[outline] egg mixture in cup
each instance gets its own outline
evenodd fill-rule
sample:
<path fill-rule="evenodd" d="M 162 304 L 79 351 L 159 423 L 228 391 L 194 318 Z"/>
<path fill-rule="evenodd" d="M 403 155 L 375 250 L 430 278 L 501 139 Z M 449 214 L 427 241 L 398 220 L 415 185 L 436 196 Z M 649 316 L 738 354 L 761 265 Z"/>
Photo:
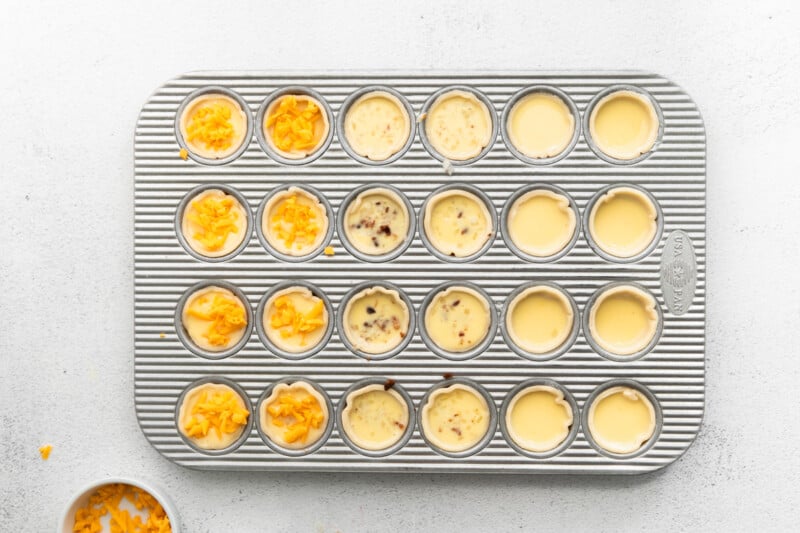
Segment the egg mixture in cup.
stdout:
<path fill-rule="evenodd" d="M 413 305 L 408 295 L 392 283 L 381 281 L 367 281 L 356 286 L 345 294 L 340 303 L 337 318 L 337 328 L 341 342 L 355 354 L 368 360 L 378 360 L 387 359 L 400 353 L 411 342 L 416 324 Z"/>
<path fill-rule="evenodd" d="M 286 184 L 277 186 L 265 196 L 257 211 L 255 221 L 259 241 L 270 254 L 283 261 L 290 262 L 301 262 L 310 260 L 322 253 L 332 238 L 335 222 L 332 208 L 323 194 L 315 188 L 308 185 L 291 185 Z"/>
<path fill-rule="evenodd" d="M 428 348 L 441 357 L 453 360 L 466 360 L 477 356 L 485 351 L 494 340 L 497 327 L 497 311 L 492 299 L 486 291 L 473 283 L 462 281 L 446 282 L 431 290 L 420 305 L 418 320 L 421 338 Z"/>
<path fill-rule="evenodd" d="M 630 165 L 638 163 L 650 157 L 658 147 L 664 132 L 664 118 L 661 110 L 653 97 L 644 89 L 630 85 L 615 85 L 600 92 L 589 102 L 584 113 L 584 135 L 591 150 L 600 158 L 609 163 L 617 165 Z"/>
<path fill-rule="evenodd" d="M 545 459 L 558 455 L 569 447 L 577 436 L 580 424 L 579 409 L 574 397 L 567 389 L 557 382 L 549 379 L 533 378 L 520 383 L 509 392 L 501 408 L 499 418 L 501 432 L 509 445 L 522 455 L 535 459 Z"/>
<path fill-rule="evenodd" d="M 649 389 L 637 381 L 626 379 L 615 379 L 602 384 L 589 395 L 584 404 L 581 423 L 585 437 L 591 446 L 601 454 L 616 459 L 631 459 L 646 453 L 658 439 L 663 427 L 663 415 L 657 398 Z"/>
<path fill-rule="evenodd" d="M 418 423 L 423 440 L 436 452 L 449 458 L 464 458 L 475 454 L 488 445 L 494 435 L 497 424 L 497 414 L 494 402 L 489 393 L 475 381 L 465 378 L 452 378 L 444 380 L 430 388 L 420 401 Z"/>
<path fill-rule="evenodd" d="M 337 127 L 342 148 L 355 160 L 365 165 L 387 165 L 401 158 L 410 148 L 414 141 L 415 117 L 412 106 L 404 96 L 394 89 L 384 86 L 369 86 L 359 89 L 346 98 L 340 108 L 337 121 Z"/>
<path fill-rule="evenodd" d="M 249 340 L 253 325 L 253 313 L 246 295 L 236 286 L 224 280 L 205 280 L 190 287 L 181 297 L 176 306 L 174 321 L 178 338 L 190 352 L 207 359 L 222 359 L 233 355 L 242 349 Z"/>
<path fill-rule="evenodd" d="M 337 424 L 340 435 L 346 444 L 359 453 L 368 457 L 378 458 L 393 454 L 403 448 L 412 436 L 415 424 L 415 412 L 411 398 L 402 386 L 391 379 L 374 377 L 360 380 L 349 387 L 342 396 L 337 412 Z"/>
<path fill-rule="evenodd" d="M 246 151 L 253 134 L 253 120 L 247 102 L 235 91 L 219 86 L 209 86 L 195 91 L 188 95 L 177 109 L 175 120 L 175 134 L 179 146 L 187 152 L 188 157 L 199 163 L 207 165 L 221 165 L 230 163 L 239 157 Z"/>
<path fill-rule="evenodd" d="M 310 357 L 325 347 L 333 332 L 334 314 L 332 305 L 328 297 L 319 287 L 302 280 L 288 280 L 277 284 L 264 294 L 260 301 L 255 314 L 256 330 L 261 341 L 273 353 L 285 359 L 298 360 Z"/>
<path fill-rule="evenodd" d="M 529 165 L 548 165 L 553 164 L 567 157 L 574 148 L 580 138 L 580 115 L 576 105 L 566 93 L 554 87 L 542 85 L 537 85 L 524 88 L 513 95 L 504 108 L 501 120 L 501 133 L 507 148 L 516 157 Z"/>
<path fill-rule="evenodd" d="M 301 86 L 290 86 L 274 91 L 263 101 L 256 116 L 256 137 L 262 149 L 272 159 L 284 165 L 304 165 L 312 162 L 322 156 L 331 144 L 334 134 L 334 123 L 332 110 L 322 95 L 313 89 Z"/>
<path fill-rule="evenodd" d="M 249 398 L 244 389 L 230 379 L 220 376 L 208 376 L 189 384 L 179 396 L 175 410 L 175 424 L 181 439 L 192 449 L 205 455 L 224 455 L 233 452 L 247 440 L 253 427 L 252 406 Z"/>
<path fill-rule="evenodd" d="M 192 256 L 201 261 L 212 263 L 227 261 L 235 257 L 245 249 L 250 241 L 253 225 L 253 216 L 246 198 L 235 188 L 220 184 L 208 184 L 198 186 L 189 191 L 180 202 L 176 210 L 175 225 L 176 237 L 183 248 Z"/>
<path fill-rule="evenodd" d="M 443 88 L 431 95 L 422 107 L 419 117 L 419 133 L 422 144 L 432 157 L 443 162 L 448 162 L 455 166 L 470 165 L 480 160 L 491 150 L 498 133 L 498 124 L 493 104 L 485 94 L 475 88 L 463 85 L 456 85 Z"/>
<path fill-rule="evenodd" d="M 265 444 L 278 453 L 288 456 L 297 457 L 310 454 L 322 447 L 330 436 L 333 429 L 334 409 L 329 396 L 319 384 L 304 377 L 290 376 L 278 381 L 267 387 L 260 397 L 256 405 L 257 430 Z"/>
<path fill-rule="evenodd" d="M 614 282 L 598 289 L 587 301 L 583 315 L 583 327 L 587 342 L 598 354 L 610 360 L 618 362 L 628 362 L 636 360 L 646 355 L 657 345 L 663 330 L 663 314 L 660 306 L 654 295 L 642 285 L 632 282 Z"/>
<path fill-rule="evenodd" d="M 412 243 L 416 226 L 415 214 L 412 205 L 406 196 L 398 189 L 391 185 L 375 183 L 361 186 L 352 191 L 342 202 L 338 212 L 337 223 L 337 231 L 343 245 L 352 255 L 365 262 L 387 262 L 400 256 Z"/>

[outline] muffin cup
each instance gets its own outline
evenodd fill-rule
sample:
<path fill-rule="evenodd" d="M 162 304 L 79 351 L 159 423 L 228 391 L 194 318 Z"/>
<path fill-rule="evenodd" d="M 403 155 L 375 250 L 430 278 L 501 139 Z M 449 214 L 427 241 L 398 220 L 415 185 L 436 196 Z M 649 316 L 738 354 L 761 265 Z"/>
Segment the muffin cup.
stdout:
<path fill-rule="evenodd" d="M 254 317 L 250 303 L 245 294 L 236 286 L 226 281 L 220 280 L 205 280 L 195 284 L 188 288 L 177 302 L 174 319 L 177 336 L 185 347 L 194 354 L 207 359 L 217 360 L 229 357 L 240 351 L 249 341 L 253 326 Z M 214 352 L 206 350 L 196 345 L 191 339 L 183 326 L 182 317 L 184 307 L 190 297 L 197 291 L 210 286 L 217 286 L 231 291 L 241 302 L 245 309 L 247 323 L 242 338 L 232 347 L 222 351 Z"/>
<path fill-rule="evenodd" d="M 156 485 L 147 482 L 126 477 L 110 477 L 89 484 L 76 491 L 62 513 L 56 531 L 58 533 L 73 533 L 76 511 L 85 506 L 93 493 L 101 487 L 114 484 L 126 484 L 145 491 L 155 498 L 165 511 L 170 523 L 171 533 L 180 533 L 182 529 L 180 517 L 174 504 L 165 491 Z"/>
<path fill-rule="evenodd" d="M 305 165 L 314 161 L 323 155 L 329 147 L 334 137 L 334 116 L 329 104 L 321 94 L 310 88 L 296 85 L 282 88 L 273 92 L 266 97 L 261 104 L 256 115 L 255 128 L 256 137 L 261 148 L 270 158 L 279 163 L 292 166 Z M 326 114 L 329 126 L 327 134 L 315 151 L 303 158 L 296 159 L 287 157 L 274 149 L 266 139 L 263 125 L 267 110 L 274 101 L 284 96 L 293 94 L 305 95 L 313 98 L 320 103 L 321 111 Z"/>
<path fill-rule="evenodd" d="M 489 393 L 483 387 L 473 380 L 466 378 L 457 377 L 443 380 L 431 387 L 422 398 L 419 404 L 417 422 L 420 435 L 428 446 L 437 453 L 446 457 L 454 459 L 459 459 L 468 457 L 474 455 L 479 452 L 488 445 L 494 437 L 497 426 L 497 410 L 494 401 Z M 487 404 L 489 413 L 489 422 L 486 433 L 475 445 L 468 449 L 458 452 L 453 452 L 442 449 L 435 445 L 426 435 L 424 430 L 422 421 L 423 415 L 423 410 L 429 400 L 431 395 L 438 389 L 449 387 L 456 384 L 460 384 L 472 388 L 483 397 Z"/>
<path fill-rule="evenodd" d="M 398 287 L 392 283 L 384 281 L 367 281 L 359 284 L 354 287 L 344 295 L 340 302 L 336 316 L 336 327 L 339 334 L 339 338 L 343 345 L 353 353 L 358 356 L 368 360 L 381 360 L 388 359 L 395 356 L 404 350 L 412 340 L 416 326 L 414 306 L 407 294 Z M 409 322 L 406 335 L 397 346 L 386 352 L 375 354 L 368 353 L 355 348 L 345 333 L 344 322 L 345 319 L 344 314 L 348 302 L 362 291 L 376 286 L 397 292 L 407 308 L 409 316 Z"/>
<path fill-rule="evenodd" d="M 548 263 L 556 261 L 569 253 L 578 241 L 581 230 L 581 218 L 579 210 L 575 201 L 567 192 L 557 186 L 541 183 L 534 183 L 523 187 L 514 192 L 505 203 L 500 218 L 500 230 L 502 238 L 511 252 L 523 260 L 533 263 Z M 563 196 L 569 200 L 570 207 L 575 217 L 575 227 L 572 237 L 562 250 L 549 256 L 533 256 L 521 250 L 513 241 L 509 232 L 508 218 L 515 203 L 527 193 L 539 190 L 545 190 Z"/>
<path fill-rule="evenodd" d="M 412 243 L 416 229 L 416 221 L 415 212 L 411 203 L 405 194 L 392 185 L 376 183 L 360 186 L 347 195 L 340 205 L 336 222 L 336 226 L 340 241 L 347 251 L 355 257 L 365 262 L 376 263 L 388 262 L 402 255 Z M 362 193 L 372 189 L 387 189 L 397 194 L 407 209 L 409 224 L 408 232 L 403 242 L 395 249 L 385 254 L 377 255 L 369 255 L 357 249 L 348 239 L 345 226 L 347 209 L 352 202 Z"/>
<path fill-rule="evenodd" d="M 474 283 L 466 281 L 450 281 L 433 288 L 425 297 L 418 311 L 418 320 L 420 336 L 427 347 L 434 353 L 443 358 L 456 361 L 461 361 L 473 358 L 486 351 L 495 339 L 497 328 L 497 309 L 492 299 L 486 291 Z M 484 298 L 489 308 L 489 328 L 485 338 L 473 348 L 463 352 L 454 352 L 443 349 L 429 336 L 425 323 L 425 315 L 428 308 L 437 295 L 449 288 L 464 287 L 474 291 Z"/>
<path fill-rule="evenodd" d="M 583 232 L 588 244 L 594 252 L 596 254 L 607 261 L 614 263 L 623 264 L 634 263 L 640 261 L 651 254 L 659 244 L 663 236 L 664 224 L 664 216 L 660 205 L 653 195 L 647 190 L 640 186 L 628 183 L 620 183 L 604 187 L 595 194 L 589 201 L 585 207 L 582 220 L 583 228 Z M 590 220 L 592 211 L 601 197 L 612 190 L 623 187 L 633 189 L 640 192 L 650 200 L 655 208 L 657 214 L 656 223 L 657 227 L 656 232 L 650 244 L 643 250 L 639 253 L 633 256 L 625 258 L 612 255 L 602 249 L 597 243 L 591 233 L 590 226 Z"/>
<path fill-rule="evenodd" d="M 336 421 L 340 436 L 345 443 L 352 449 L 358 453 L 371 458 L 379 458 L 394 454 L 405 446 L 412 437 L 416 423 L 416 415 L 412 399 L 402 386 L 395 382 L 390 387 L 402 397 L 405 402 L 408 409 L 408 422 L 403 434 L 396 443 L 382 450 L 369 450 L 361 447 L 351 440 L 344 429 L 343 422 L 343 414 L 347 405 L 346 400 L 350 394 L 370 385 L 384 385 L 386 388 L 387 378 L 373 377 L 363 379 L 358 381 L 352 385 L 342 394 L 336 413 Z"/>
<path fill-rule="evenodd" d="M 333 209 L 325 196 L 315 188 L 311 186 L 303 184 L 284 184 L 275 186 L 265 197 L 259 205 L 254 222 L 258 239 L 267 252 L 273 256 L 285 262 L 296 263 L 307 261 L 312 259 L 322 253 L 329 244 L 333 236 L 334 228 L 336 222 Z M 266 205 L 274 195 L 288 190 L 291 186 L 303 190 L 317 198 L 325 210 L 328 220 L 328 224 L 326 232 L 319 246 L 310 253 L 300 256 L 295 256 L 284 253 L 274 248 L 269 242 L 264 234 L 262 226 L 262 221 L 265 214 Z"/>
<path fill-rule="evenodd" d="M 496 237 L 497 233 L 498 222 L 496 209 L 490 199 L 483 191 L 476 187 L 465 183 L 453 183 L 438 188 L 429 194 L 421 206 L 418 215 L 419 222 L 418 227 L 418 232 L 420 239 L 429 252 L 443 261 L 451 263 L 465 263 L 473 261 L 477 259 L 487 252 L 491 247 Z M 458 257 L 448 255 L 437 249 L 428 238 L 426 233 L 424 221 L 426 210 L 427 209 L 431 198 L 441 193 L 454 190 L 460 190 L 468 192 L 478 197 L 484 204 L 490 214 L 491 229 L 490 233 L 486 241 L 478 251 L 468 256 Z"/>
<path fill-rule="evenodd" d="M 176 237 L 180 244 L 188 254 L 202 262 L 213 263 L 218 263 L 227 261 L 239 255 L 248 245 L 252 236 L 254 222 L 252 212 L 250 205 L 244 196 L 237 190 L 231 186 L 220 184 L 204 184 L 191 189 L 181 200 L 176 209 L 176 213 L 174 222 Z M 200 194 L 211 189 L 218 189 L 225 193 L 234 197 L 240 203 L 246 214 L 247 229 L 244 237 L 239 246 L 229 253 L 223 256 L 215 257 L 206 256 L 198 252 L 191 247 L 183 233 L 182 227 L 183 217 L 186 209 L 194 198 Z"/>
<path fill-rule="evenodd" d="M 490 99 L 482 92 L 473 87 L 462 85 L 452 85 L 440 89 L 431 95 L 423 105 L 419 117 L 426 117 L 434 102 L 441 96 L 455 90 L 467 92 L 473 95 L 487 107 L 491 118 L 492 123 L 490 137 L 486 145 L 477 156 L 464 160 L 454 160 L 447 158 L 440 153 L 433 147 L 428 138 L 425 128 L 425 118 L 418 120 L 418 131 L 421 142 L 424 147 L 432 157 L 442 162 L 446 161 L 455 166 L 465 166 L 475 163 L 487 155 L 491 150 L 496 140 L 498 133 L 498 122 L 496 110 Z"/>
<path fill-rule="evenodd" d="M 353 159 L 361 164 L 375 166 L 384 166 L 396 161 L 405 155 L 413 144 L 415 137 L 415 129 L 416 115 L 408 99 L 395 89 L 381 85 L 372 85 L 358 89 L 347 97 L 340 107 L 336 122 L 339 140 L 343 150 Z M 352 105 L 361 97 L 372 92 L 386 92 L 397 98 L 401 103 L 409 117 L 409 129 L 407 141 L 399 151 L 384 160 L 372 160 L 355 152 L 346 137 L 344 124 L 347 113 Z"/>
<path fill-rule="evenodd" d="M 288 280 L 277 284 L 267 291 L 260 300 L 255 315 L 255 328 L 259 338 L 269 351 L 282 358 L 292 360 L 301 360 L 312 356 L 325 348 L 333 333 L 335 315 L 330 299 L 320 288 L 304 280 Z M 315 296 L 322 300 L 328 315 L 328 321 L 325 332 L 319 342 L 311 348 L 302 352 L 290 352 L 278 347 L 271 341 L 266 333 L 263 323 L 263 316 L 266 311 L 266 304 L 273 295 L 280 291 L 297 286 L 307 288 Z"/>
<path fill-rule="evenodd" d="M 542 362 L 554 359 L 566 353 L 574 344 L 578 337 L 580 330 L 580 314 L 577 304 L 572 296 L 561 286 L 552 282 L 536 281 L 531 281 L 518 287 L 512 291 L 503 303 L 500 321 L 500 327 L 503 338 L 508 347 L 520 356 L 531 361 Z M 507 323 L 510 304 L 517 297 L 530 288 L 539 286 L 545 286 L 556 290 L 563 294 L 569 302 L 573 315 L 573 319 L 570 333 L 562 344 L 553 350 L 540 354 L 534 354 L 517 345 L 509 333 Z"/>
<path fill-rule="evenodd" d="M 499 415 L 499 421 L 501 432 L 509 446 L 520 454 L 533 459 L 545 459 L 559 455 L 571 446 L 579 431 L 581 417 L 577 402 L 572 394 L 562 385 L 554 380 L 541 378 L 533 378 L 521 382 L 508 393 L 502 404 Z M 534 386 L 546 386 L 556 389 L 562 393 L 565 401 L 569 404 L 572 411 L 573 420 L 568 434 L 562 443 L 551 450 L 544 452 L 534 452 L 523 448 L 515 442 L 510 433 L 506 419 L 511 403 L 515 397 L 526 389 Z"/>
<path fill-rule="evenodd" d="M 583 119 L 583 128 L 584 136 L 588 146 L 594 153 L 599 158 L 606 162 L 616 165 L 632 165 L 640 162 L 650 157 L 653 153 L 657 151 L 661 142 L 664 131 L 664 117 L 661 108 L 651 94 L 642 88 L 632 85 L 615 85 L 606 88 L 594 96 L 585 109 Z M 598 146 L 592 136 L 590 125 L 592 113 L 599 102 L 604 98 L 618 91 L 629 91 L 645 97 L 651 104 L 656 114 L 658 121 L 658 127 L 655 141 L 649 151 L 635 158 L 628 160 L 615 158 L 604 153 Z"/>
<path fill-rule="evenodd" d="M 179 146 L 187 151 L 189 157 L 196 162 L 205 165 L 215 166 L 228 164 L 237 159 L 247 150 L 253 135 L 254 124 L 252 114 L 248 105 L 242 96 L 230 89 L 220 86 L 208 86 L 196 90 L 191 93 L 185 98 L 176 111 L 174 128 L 175 132 L 176 140 Z M 246 116 L 247 122 L 247 127 L 239 148 L 231 154 L 223 158 L 215 159 L 208 158 L 195 154 L 184 138 L 180 127 L 180 123 L 183 113 L 191 102 L 199 97 L 209 94 L 222 94 L 229 97 L 237 102 Z"/>
<path fill-rule="evenodd" d="M 500 121 L 500 129 L 503 140 L 509 152 L 523 162 L 530 165 L 541 166 L 551 165 L 567 157 L 577 145 L 581 131 L 581 120 L 579 111 L 573 100 L 564 92 L 552 86 L 544 85 L 534 85 L 522 89 L 513 95 L 505 105 Z M 525 97 L 536 93 L 543 93 L 555 96 L 561 100 L 568 108 L 574 120 L 574 129 L 571 139 L 563 151 L 554 156 L 546 158 L 534 158 L 521 153 L 509 138 L 508 123 L 511 111 L 516 104 Z"/>
<path fill-rule="evenodd" d="M 303 376 L 288 376 L 275 382 L 266 388 L 257 401 L 255 411 L 255 418 L 259 420 L 255 421 L 255 426 L 259 435 L 266 445 L 274 451 L 280 454 L 291 457 L 298 457 L 308 455 L 314 452 L 324 446 L 330 437 L 333 430 L 335 413 L 333 405 L 329 396 L 323 388 L 315 382 Z M 280 384 L 285 384 L 290 385 L 297 382 L 304 382 L 308 384 L 324 398 L 328 413 L 325 429 L 323 433 L 317 441 L 303 448 L 293 449 L 284 447 L 270 439 L 266 434 L 261 427 L 260 418 L 262 403 L 270 397 L 275 387 Z"/>
<path fill-rule="evenodd" d="M 583 313 L 582 320 L 582 325 L 585 337 L 587 342 L 594 351 L 603 357 L 612 361 L 623 363 L 635 361 L 643 357 L 655 348 L 659 342 L 663 332 L 663 323 L 664 319 L 663 312 L 657 298 L 646 288 L 638 283 L 627 281 L 621 281 L 608 284 L 595 291 L 586 303 Z M 655 302 L 655 308 L 657 316 L 657 321 L 656 330 L 652 339 L 644 348 L 630 355 L 621 355 L 612 353 L 599 345 L 592 335 L 589 325 L 590 314 L 592 307 L 604 292 L 613 288 L 623 286 L 631 286 L 644 292 L 651 296 Z"/>
<path fill-rule="evenodd" d="M 245 443 L 250 436 L 254 422 L 254 413 L 252 404 L 249 397 L 243 388 L 235 382 L 225 377 L 217 375 L 202 378 L 193 382 L 186 386 L 178 398 L 175 408 L 174 417 L 175 429 L 183 442 L 193 450 L 204 455 L 217 456 L 226 455 L 232 453 Z M 235 442 L 225 448 L 217 450 L 213 450 L 201 448 L 182 432 L 179 427 L 180 410 L 183 402 L 187 394 L 193 389 L 206 384 L 218 384 L 225 385 L 233 389 L 242 398 L 249 413 L 247 422 L 242 433 Z"/>
<path fill-rule="evenodd" d="M 660 404 L 657 398 L 648 388 L 636 381 L 629 379 L 613 379 L 602 384 L 593 391 L 584 402 L 581 414 L 581 424 L 584 436 L 589 444 L 600 454 L 613 459 L 628 460 L 643 455 L 654 446 L 655 442 L 659 439 L 663 428 L 663 416 Z M 617 386 L 623 386 L 632 388 L 646 397 L 652 405 L 655 413 L 655 427 L 652 436 L 636 451 L 626 454 L 613 453 L 601 447 L 594 439 L 589 428 L 589 414 L 592 404 L 600 394 L 609 389 Z"/>

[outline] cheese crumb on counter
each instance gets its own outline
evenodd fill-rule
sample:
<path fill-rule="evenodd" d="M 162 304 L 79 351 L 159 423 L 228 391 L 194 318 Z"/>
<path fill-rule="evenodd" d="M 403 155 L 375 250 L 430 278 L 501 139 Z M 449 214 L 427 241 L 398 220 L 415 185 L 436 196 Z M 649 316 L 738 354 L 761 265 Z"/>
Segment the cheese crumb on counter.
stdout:
<path fill-rule="evenodd" d="M 42 460 L 48 460 L 51 453 L 53 447 L 50 444 L 46 444 L 39 447 L 39 452 Z"/>

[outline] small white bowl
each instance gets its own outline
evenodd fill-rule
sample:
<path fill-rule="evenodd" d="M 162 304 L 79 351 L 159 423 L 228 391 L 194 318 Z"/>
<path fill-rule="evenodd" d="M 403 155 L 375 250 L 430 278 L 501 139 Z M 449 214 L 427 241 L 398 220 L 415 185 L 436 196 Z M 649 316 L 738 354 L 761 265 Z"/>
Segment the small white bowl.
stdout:
<path fill-rule="evenodd" d="M 100 487 L 110 484 L 123 483 L 142 489 L 152 495 L 163 507 L 170 521 L 172 533 L 181 533 L 180 518 L 174 505 L 162 490 L 149 483 L 128 478 L 114 477 L 94 482 L 80 489 L 67 505 L 58 523 L 56 533 L 72 533 L 73 529 L 75 512 L 81 507 L 85 506 L 89 497 Z"/>

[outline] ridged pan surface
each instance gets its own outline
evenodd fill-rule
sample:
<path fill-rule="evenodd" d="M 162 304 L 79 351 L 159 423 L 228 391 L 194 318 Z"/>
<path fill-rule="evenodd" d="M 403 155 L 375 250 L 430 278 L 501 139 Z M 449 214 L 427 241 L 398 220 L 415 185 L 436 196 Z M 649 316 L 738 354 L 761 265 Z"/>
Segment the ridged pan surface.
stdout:
<path fill-rule="evenodd" d="M 700 113 L 690 97 L 671 81 L 646 72 L 586 72 L 388 73 L 362 72 L 287 73 L 267 72 L 198 72 L 177 77 L 156 90 L 143 107 L 136 126 L 134 146 L 134 307 L 134 364 L 136 413 L 144 435 L 159 452 L 177 464 L 197 469 L 402 472 L 591 473 L 643 473 L 669 465 L 691 445 L 702 421 L 704 405 L 705 301 L 705 131 Z M 403 157 L 385 166 L 369 166 L 353 160 L 342 148 L 339 130 L 325 153 L 309 165 L 284 165 L 266 156 L 254 134 L 242 156 L 227 164 L 211 166 L 180 158 L 175 132 L 176 109 L 192 91 L 209 86 L 220 85 L 242 95 L 254 118 L 265 96 L 283 87 L 297 85 L 314 89 L 326 99 L 337 119 L 342 101 L 362 86 L 385 85 L 405 95 L 417 115 L 430 95 L 450 84 L 477 88 L 491 100 L 498 123 L 509 98 L 525 86 L 544 85 L 560 89 L 577 105 L 582 123 L 588 102 L 605 88 L 619 84 L 637 86 L 652 94 L 663 116 L 663 134 L 653 155 L 633 165 L 615 165 L 601 159 L 589 148 L 584 130 L 570 155 L 550 165 L 529 165 L 514 157 L 499 134 L 487 155 L 473 164 L 453 167 L 451 175 L 426 151 L 415 128 L 413 145 Z M 500 312 L 510 292 L 530 280 L 558 283 L 575 299 L 582 318 L 587 300 L 601 287 L 615 281 L 632 281 L 651 291 L 663 312 L 663 331 L 656 348 L 638 360 L 620 363 L 601 356 L 589 346 L 583 326 L 570 350 L 548 361 L 531 361 L 516 354 L 505 343 L 499 329 L 487 351 L 467 361 L 444 360 L 425 346 L 417 327 L 408 346 L 394 358 L 369 361 L 348 351 L 336 330 L 323 350 L 307 359 L 293 362 L 270 353 L 253 330 L 244 348 L 231 357 L 214 361 L 194 355 L 179 341 L 174 322 L 177 301 L 190 286 L 204 280 L 224 280 L 243 290 L 254 313 L 261 297 L 275 284 L 292 279 L 310 281 L 328 294 L 336 313 L 342 297 L 355 285 L 370 280 L 390 281 L 406 292 L 417 310 L 432 288 L 451 280 L 471 281 L 487 292 Z M 264 196 L 278 184 L 294 183 L 313 186 L 328 199 L 337 217 L 341 201 L 356 187 L 374 182 L 394 185 L 408 197 L 416 213 L 433 190 L 450 183 L 467 183 L 487 193 L 499 217 L 509 196 L 532 182 L 560 187 L 573 197 L 583 219 L 586 203 L 602 188 L 619 182 L 640 185 L 655 197 L 663 213 L 663 230 L 656 248 L 640 261 L 617 265 L 598 256 L 587 243 L 584 226 L 572 251 L 552 263 L 526 262 L 512 253 L 499 233 L 486 253 L 473 262 L 449 263 L 434 257 L 419 239 L 419 226 L 410 247 L 396 259 L 378 264 L 361 261 L 347 252 L 337 231 L 331 242 L 336 255 L 319 255 L 307 262 L 286 263 L 268 254 L 253 232 L 244 251 L 230 261 L 211 263 L 192 258 L 179 243 L 175 229 L 176 208 L 188 191 L 201 184 L 231 185 L 245 197 L 254 215 Z M 337 409 L 344 393 L 355 381 L 375 377 L 395 379 L 407 392 L 417 408 L 426 391 L 449 375 L 476 381 L 490 393 L 498 413 L 509 391 L 528 378 L 555 380 L 572 394 L 581 412 L 574 414 L 578 425 L 588 396 L 600 385 L 614 379 L 631 379 L 643 385 L 656 397 L 664 423 L 647 452 L 628 459 L 611 458 L 591 447 L 582 424 L 573 442 L 560 454 L 543 459 L 524 456 L 507 443 L 498 425 L 488 446 L 470 457 L 454 459 L 433 451 L 423 439 L 417 426 L 407 444 L 388 457 L 370 458 L 348 447 L 336 426 L 324 445 L 305 457 L 287 457 L 266 446 L 254 427 L 243 445 L 228 455 L 198 454 L 181 439 L 175 423 L 175 403 L 188 384 L 208 376 L 222 376 L 241 386 L 254 405 L 267 387 L 286 376 L 305 376 L 322 386 Z M 687 258 L 686 249 L 693 249 L 696 263 L 663 257 L 665 252 Z M 696 290 L 681 292 L 689 276 Z"/>

